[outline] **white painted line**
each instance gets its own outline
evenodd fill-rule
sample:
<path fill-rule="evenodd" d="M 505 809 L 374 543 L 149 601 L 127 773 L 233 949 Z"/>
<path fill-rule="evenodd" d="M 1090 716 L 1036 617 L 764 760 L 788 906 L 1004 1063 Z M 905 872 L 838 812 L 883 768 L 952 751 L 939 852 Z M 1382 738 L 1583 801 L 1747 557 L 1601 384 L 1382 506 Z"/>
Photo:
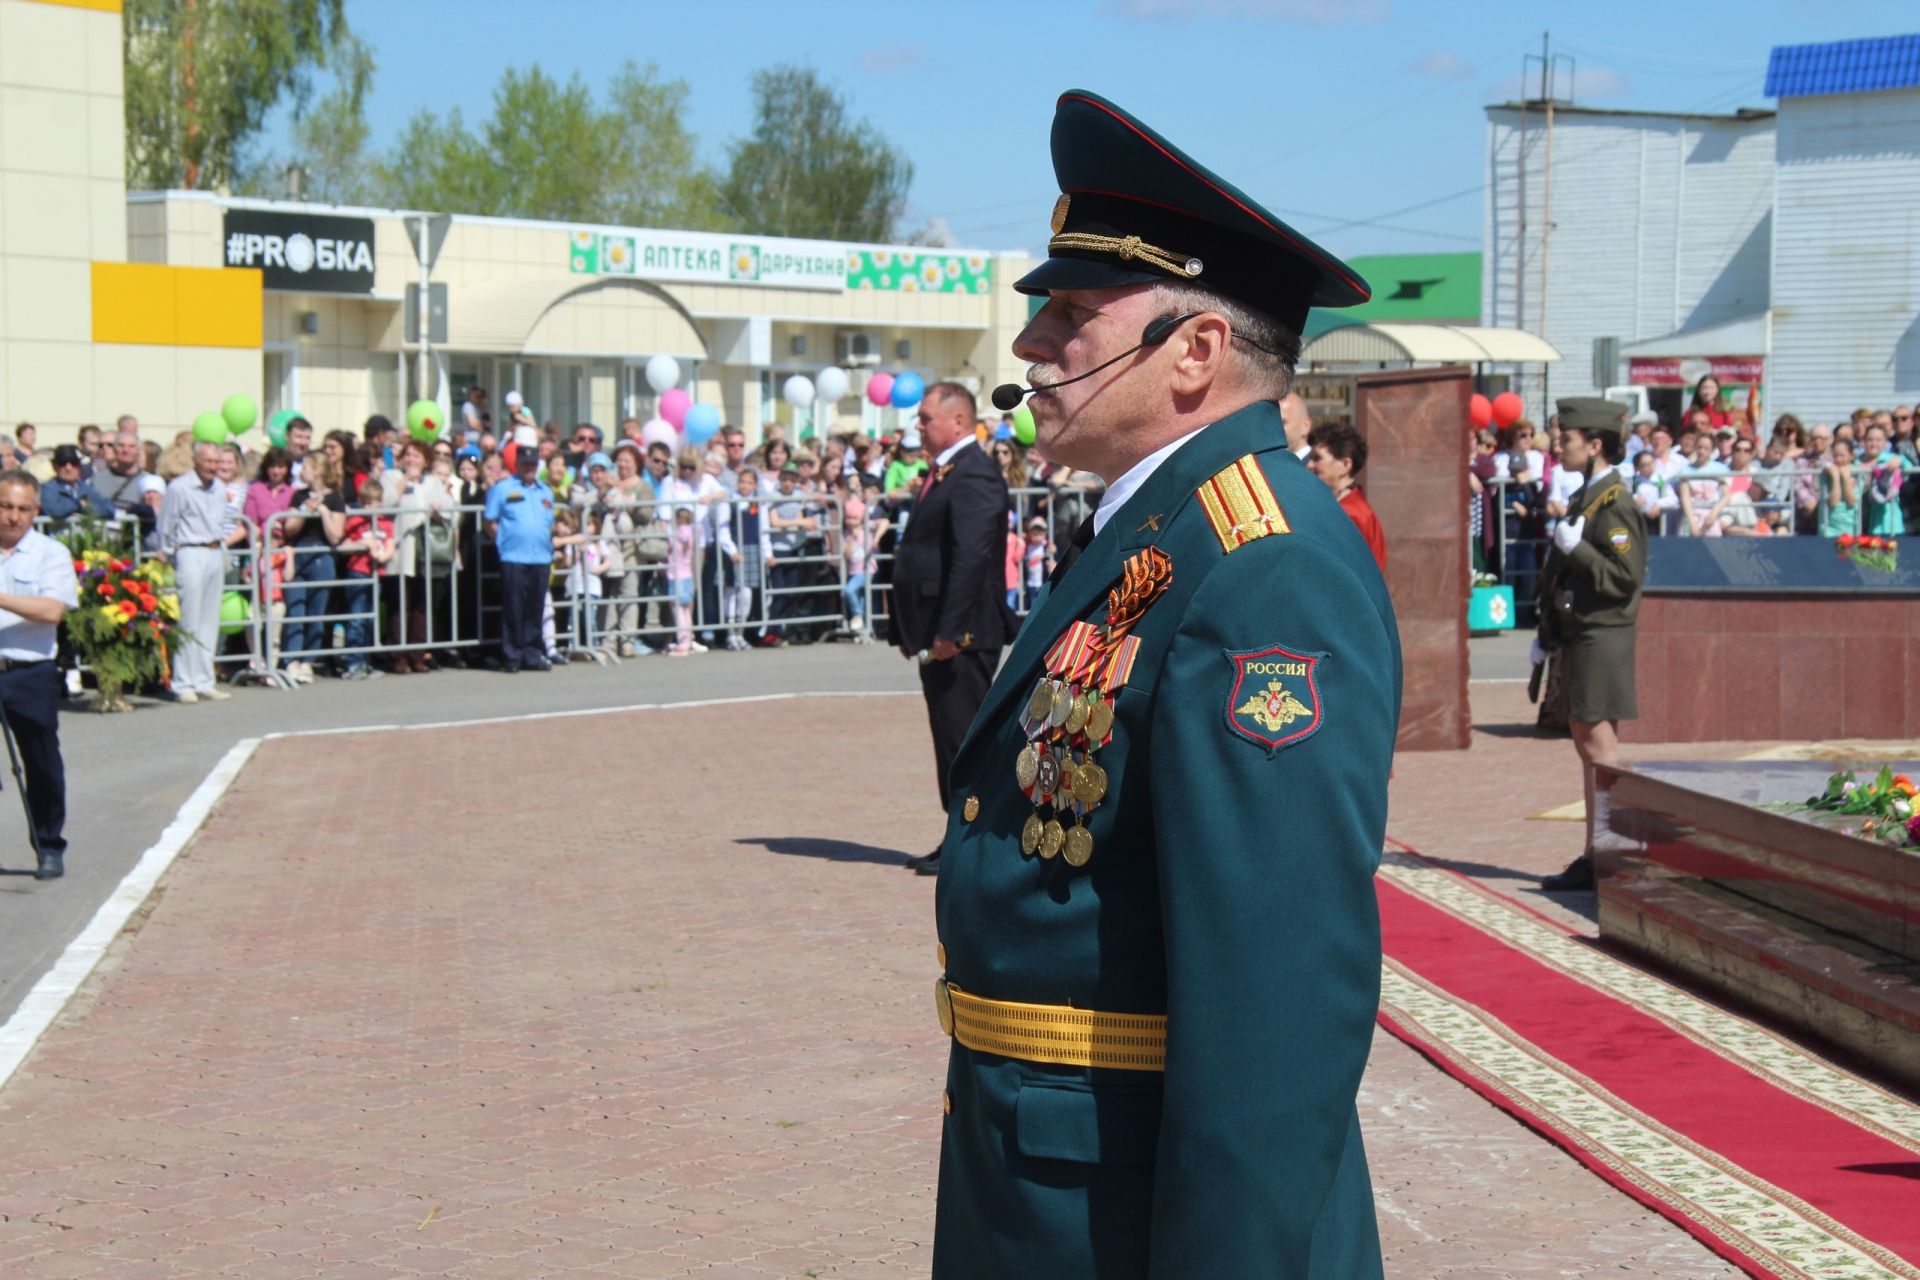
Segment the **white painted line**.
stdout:
<path fill-rule="evenodd" d="M 77 937 L 69 943 L 53 966 L 40 978 L 0 1029 L 0 1087 L 8 1081 L 95 968 L 133 914 L 140 908 L 164 873 L 201 826 L 255 751 L 261 739 L 248 737 L 233 745 L 194 791 L 156 841 L 145 852 Z"/>
<path fill-rule="evenodd" d="M 262 740 L 394 731 L 418 731 L 594 716 L 631 712 L 682 709 L 806 699 L 920 697 L 917 691 L 882 690 L 878 691 L 799 691 L 729 697 L 527 713 L 460 720 L 406 724 L 382 724 L 277 732 L 264 735 Z"/>
<path fill-rule="evenodd" d="M 1484 678 L 1471 678 L 1469 684 L 1520 684 L 1529 682 L 1530 677 L 1488 677 Z"/>
<path fill-rule="evenodd" d="M 262 740 L 389 731 L 427 730 L 644 711 L 745 704 L 811 698 L 866 698 L 919 696 L 909 691 L 807 691 L 544 712 L 407 725 L 381 725 L 289 731 L 242 739 L 223 756 L 80 933 L 26 995 L 0 1030 L 0 1089 L 9 1080 L 96 967 L 113 942 L 252 757 Z"/>

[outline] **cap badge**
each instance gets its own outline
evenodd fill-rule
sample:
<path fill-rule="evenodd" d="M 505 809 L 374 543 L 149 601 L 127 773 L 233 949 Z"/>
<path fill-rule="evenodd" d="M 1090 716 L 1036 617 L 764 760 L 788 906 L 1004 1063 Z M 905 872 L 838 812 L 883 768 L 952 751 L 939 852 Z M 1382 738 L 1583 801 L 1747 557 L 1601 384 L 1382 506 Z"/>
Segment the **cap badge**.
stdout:
<path fill-rule="evenodd" d="M 1072 199 L 1068 193 L 1062 193 L 1057 199 L 1052 212 L 1050 223 L 1051 231 L 1056 234 L 1060 233 L 1064 228 Z"/>

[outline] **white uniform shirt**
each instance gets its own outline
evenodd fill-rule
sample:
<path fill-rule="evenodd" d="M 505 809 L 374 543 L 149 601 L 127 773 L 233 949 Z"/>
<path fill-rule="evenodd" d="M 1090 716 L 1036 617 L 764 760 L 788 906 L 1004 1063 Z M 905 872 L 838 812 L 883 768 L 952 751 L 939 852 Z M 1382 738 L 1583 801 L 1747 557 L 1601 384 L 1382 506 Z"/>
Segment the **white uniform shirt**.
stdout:
<path fill-rule="evenodd" d="M 1160 465 L 1206 428 L 1202 427 L 1171 442 L 1145 457 L 1107 487 L 1101 497 L 1093 515 L 1093 527 L 1096 536 L 1134 493 L 1140 489 Z"/>
<path fill-rule="evenodd" d="M 60 600 L 69 610 L 78 607 L 77 580 L 69 549 L 37 530 L 28 529 L 11 552 L 0 551 L 0 593 Z M 34 661 L 54 658 L 57 644 L 57 625 L 30 621 L 8 610 L 0 609 L 0 657 L 16 661 Z"/>

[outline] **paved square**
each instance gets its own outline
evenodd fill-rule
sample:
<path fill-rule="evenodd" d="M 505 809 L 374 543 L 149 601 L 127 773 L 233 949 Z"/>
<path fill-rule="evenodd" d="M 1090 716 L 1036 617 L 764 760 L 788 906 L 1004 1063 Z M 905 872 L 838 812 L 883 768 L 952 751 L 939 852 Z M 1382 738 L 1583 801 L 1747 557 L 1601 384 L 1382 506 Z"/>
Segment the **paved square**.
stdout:
<path fill-rule="evenodd" d="M 932 1018 L 932 883 L 895 865 L 933 840 L 931 760 L 917 698 L 825 698 L 268 741 L 92 982 L 0 1097 L 0 1275 L 11 1277 L 921 1276 L 927 1273 L 945 1045 Z M 1362 1101 L 1391 1276 L 1736 1276 L 1737 1272 L 1386 1037 L 1378 1038 Z M 1543 751 L 1539 743 L 1488 739 L 1471 752 L 1402 763 L 1395 814 L 1457 801 L 1462 779 Z M 1535 822 L 1536 841 L 1567 843 L 1573 830 Z"/>

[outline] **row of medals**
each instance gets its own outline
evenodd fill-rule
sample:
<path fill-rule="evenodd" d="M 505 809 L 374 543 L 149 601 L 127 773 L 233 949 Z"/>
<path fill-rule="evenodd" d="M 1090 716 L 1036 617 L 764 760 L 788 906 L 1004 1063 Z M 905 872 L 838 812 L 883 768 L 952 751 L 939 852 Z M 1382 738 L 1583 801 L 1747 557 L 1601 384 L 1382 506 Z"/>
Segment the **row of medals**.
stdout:
<path fill-rule="evenodd" d="M 1106 693 L 1094 687 L 1081 688 L 1057 677 L 1042 677 L 1029 699 L 1023 728 L 1029 741 L 1017 757 L 1015 771 L 1020 788 L 1031 795 L 1037 809 L 1022 826 L 1021 841 L 1022 854 L 1049 860 L 1058 856 L 1075 868 L 1087 865 L 1093 853 L 1094 839 L 1084 822 L 1108 791 L 1107 773 L 1093 758 L 1114 725 L 1114 705 Z"/>

